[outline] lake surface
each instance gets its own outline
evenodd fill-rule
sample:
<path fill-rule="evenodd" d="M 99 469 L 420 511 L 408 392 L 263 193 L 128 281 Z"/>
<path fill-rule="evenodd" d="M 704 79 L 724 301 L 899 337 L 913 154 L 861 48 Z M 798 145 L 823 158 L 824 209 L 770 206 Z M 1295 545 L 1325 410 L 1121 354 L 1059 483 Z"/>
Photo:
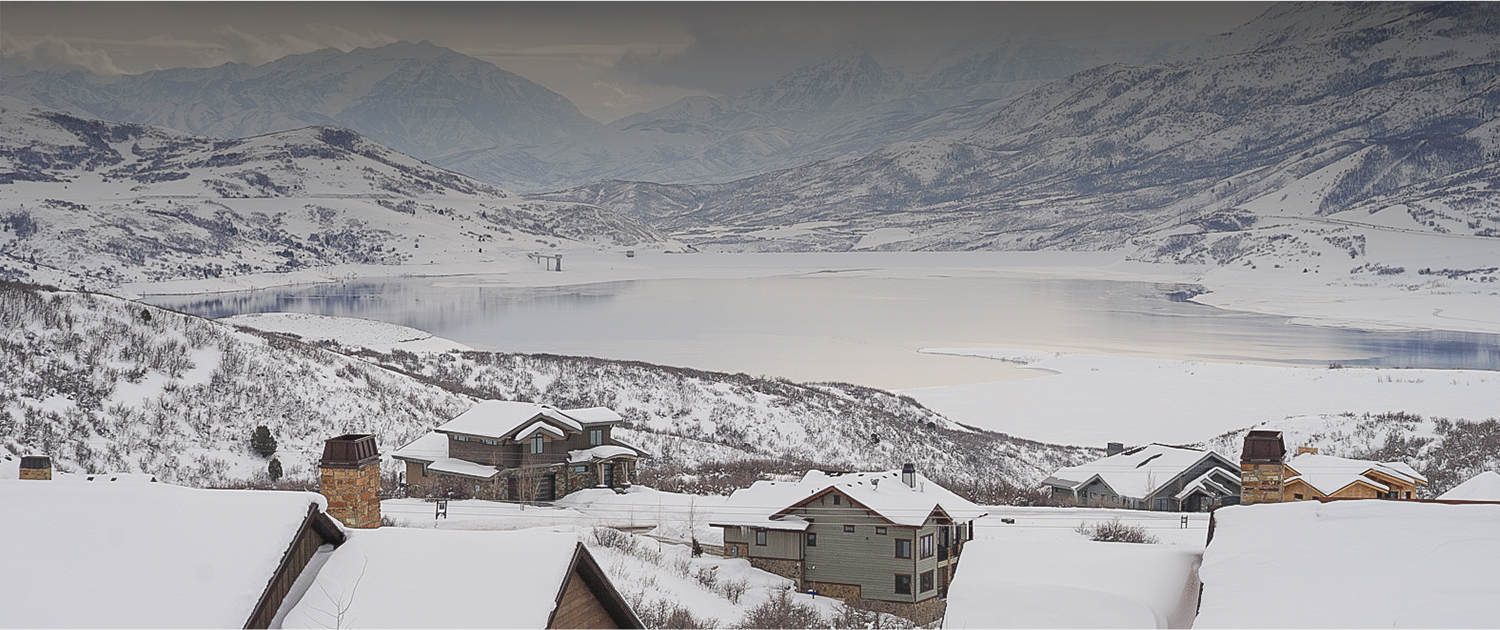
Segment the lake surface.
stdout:
<path fill-rule="evenodd" d="M 917 349 L 939 347 L 1001 347 L 1163 358 L 1324 366 L 1330 363 L 1394 367 L 1500 369 L 1500 335 L 1438 331 L 1374 332 L 1290 325 L 1287 318 L 1227 311 L 1168 298 L 1181 287 L 1132 282 L 995 278 L 873 278 L 827 273 L 767 278 L 647 280 L 537 289 L 507 285 L 503 276 L 374 279 L 201 296 L 152 296 L 146 302 L 208 317 L 280 311 L 367 318 L 413 327 L 484 350 L 585 355 L 789 378 L 796 381 L 838 380 L 891 389 L 962 384 L 1019 378 L 1036 375 L 990 359 L 919 354 Z"/>

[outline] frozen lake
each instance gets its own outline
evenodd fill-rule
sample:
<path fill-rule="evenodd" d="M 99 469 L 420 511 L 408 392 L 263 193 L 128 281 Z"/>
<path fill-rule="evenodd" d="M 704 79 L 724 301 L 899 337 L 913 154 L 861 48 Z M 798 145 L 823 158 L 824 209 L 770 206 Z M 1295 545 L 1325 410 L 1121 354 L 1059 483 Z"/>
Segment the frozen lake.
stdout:
<path fill-rule="evenodd" d="M 367 318 L 414 327 L 485 350 L 585 355 L 789 378 L 795 381 L 841 380 L 890 390 L 1006 380 L 1037 375 L 991 359 L 919 354 L 918 348 L 1003 347 L 1124 356 L 1322 366 L 1332 363 L 1395 367 L 1500 369 L 1500 335 L 1436 331 L 1374 332 L 1292 325 L 1283 317 L 1233 312 L 1168 298 L 1181 287 L 1138 282 L 943 276 L 893 278 L 831 272 L 757 278 L 640 280 L 545 288 L 516 287 L 503 276 L 375 279 L 196 296 L 152 296 L 147 302 L 209 317 L 280 311 Z"/>

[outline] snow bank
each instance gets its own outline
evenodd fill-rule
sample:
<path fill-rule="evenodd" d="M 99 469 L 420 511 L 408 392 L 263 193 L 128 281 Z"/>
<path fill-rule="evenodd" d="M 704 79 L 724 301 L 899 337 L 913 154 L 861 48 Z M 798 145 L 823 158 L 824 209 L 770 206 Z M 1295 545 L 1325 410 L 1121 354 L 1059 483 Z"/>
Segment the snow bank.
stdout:
<path fill-rule="evenodd" d="M 1492 501 L 1500 501 L 1500 473 L 1493 471 L 1485 471 L 1451 489 L 1439 496 L 1440 499 L 1451 500 Z"/>
<path fill-rule="evenodd" d="M 945 628 L 1190 628 L 1197 596 L 1198 550 L 1179 546 L 1058 540 L 975 540 L 965 544 L 959 570 L 949 591 Z"/>
<path fill-rule="evenodd" d="M 1216 512 L 1215 536 L 1206 549 L 1200 574 L 1204 584 L 1201 610 L 1194 628 L 1426 628 L 1493 627 L 1500 618 L 1500 571 L 1495 571 L 1495 559 L 1500 557 L 1500 504 L 1456 505 L 1370 500 L 1324 502 L 1302 502 L 1227 507 Z"/>
<path fill-rule="evenodd" d="M 1101 446 L 1112 440 L 1129 444 L 1198 442 L 1219 434 L 1270 420 L 1302 415 L 1402 411 L 1431 416 L 1482 419 L 1495 415 L 1494 400 L 1500 399 L 1500 374 L 1491 371 L 1352 368 L 1303 368 L 1042 352 L 1010 349 L 928 349 L 923 352 L 985 357 L 1021 364 L 1046 376 L 1020 380 L 901 391 L 954 421 L 1047 442 Z"/>
<path fill-rule="evenodd" d="M 301 600 L 286 614 L 283 628 L 367 627 L 372 628 L 545 628 L 579 541 L 575 535 L 533 530 L 510 532 L 465 532 L 383 528 L 350 532 L 348 541 L 333 553 Z"/>
<path fill-rule="evenodd" d="M 244 626 L 307 514 L 310 505 L 326 505 L 322 497 L 313 493 L 192 489 L 157 483 L 74 483 L 4 480 L 0 484 L 0 625 L 8 627 L 94 627 L 225 628 Z"/>
<path fill-rule="evenodd" d="M 445 352 L 451 350 L 469 351 L 474 348 L 413 328 L 360 318 L 329 316 L 301 313 L 254 313 L 221 318 L 220 322 L 269 332 L 293 334 L 309 342 L 332 341 L 348 347 L 361 347 L 379 352 L 388 353 L 397 349 L 412 352 Z"/>

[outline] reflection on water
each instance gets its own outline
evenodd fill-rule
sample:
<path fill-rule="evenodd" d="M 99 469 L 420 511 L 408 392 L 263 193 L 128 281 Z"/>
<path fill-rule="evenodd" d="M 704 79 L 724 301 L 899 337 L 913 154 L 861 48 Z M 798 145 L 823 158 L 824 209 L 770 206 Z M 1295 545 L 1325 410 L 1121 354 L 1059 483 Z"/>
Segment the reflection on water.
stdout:
<path fill-rule="evenodd" d="M 1370 332 L 1289 325 L 1284 318 L 1226 311 L 1168 298 L 1178 288 L 1127 282 L 982 278 L 881 279 L 822 275 L 738 280 L 656 280 L 535 289 L 504 286 L 499 278 L 382 279 L 203 296 L 156 296 L 148 302 L 208 317 L 257 312 L 287 311 L 367 318 L 410 326 L 487 350 L 587 355 L 810 380 L 843 380 L 880 387 L 903 388 L 1017 378 L 1011 367 L 989 360 L 916 354 L 922 347 L 1009 347 L 1165 358 L 1284 363 L 1318 366 L 1330 364 L 1442 368 L 1500 369 L 1500 335 L 1448 332 Z"/>

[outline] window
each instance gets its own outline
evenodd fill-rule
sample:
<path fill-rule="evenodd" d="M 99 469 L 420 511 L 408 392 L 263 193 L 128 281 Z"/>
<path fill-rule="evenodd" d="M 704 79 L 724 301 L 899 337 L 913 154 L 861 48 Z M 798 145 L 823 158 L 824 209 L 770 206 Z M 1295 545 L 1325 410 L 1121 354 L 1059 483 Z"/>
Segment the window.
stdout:
<path fill-rule="evenodd" d="M 467 437 L 460 435 L 453 435 L 452 437 L 454 441 L 463 442 L 463 441 L 467 441 Z"/>
<path fill-rule="evenodd" d="M 921 592 L 925 592 L 933 590 L 934 586 L 934 571 L 928 571 L 920 574 L 919 579 L 919 588 Z"/>
<path fill-rule="evenodd" d="M 1305 496 L 1301 493 L 1295 493 L 1294 495 L 1294 499 L 1297 500 L 1303 500 Z"/>
<path fill-rule="evenodd" d="M 496 445 L 497 441 L 493 439 L 481 438 L 481 442 L 487 445 Z"/>
<path fill-rule="evenodd" d="M 920 544 L 920 558 L 927 558 L 935 555 L 935 551 L 934 538 L 932 534 L 922 535 L 919 542 Z"/>
<path fill-rule="evenodd" d="M 755 544 L 758 546 L 766 546 L 767 543 L 766 538 L 766 530 L 757 530 L 755 534 Z"/>
<path fill-rule="evenodd" d="M 832 497 L 832 501 L 834 505 L 841 505 L 841 495 L 835 494 Z"/>
<path fill-rule="evenodd" d="M 575 473 L 587 473 L 587 465 L 577 465 L 572 467 L 572 471 Z"/>
<path fill-rule="evenodd" d="M 806 546 L 811 547 L 817 547 L 817 534 L 814 532 L 807 532 L 806 535 Z"/>
<path fill-rule="evenodd" d="M 907 539 L 897 539 L 895 542 L 895 558 L 911 558 L 911 547 L 912 541 Z"/>
<path fill-rule="evenodd" d="M 544 452 L 544 437 L 539 433 L 531 438 L 530 451 L 531 454 L 540 454 Z"/>
<path fill-rule="evenodd" d="M 887 527 L 876 527 L 874 532 L 878 535 L 887 535 Z"/>
<path fill-rule="evenodd" d="M 911 595 L 912 591 L 911 576 L 903 574 L 895 574 L 895 594 Z"/>
<path fill-rule="evenodd" d="M 855 525 L 844 525 L 842 530 L 846 533 L 855 533 Z"/>
<path fill-rule="evenodd" d="M 598 446 L 604 444 L 603 433 L 604 433 L 603 429 L 591 429 L 589 432 L 589 442 L 590 446 Z"/>

